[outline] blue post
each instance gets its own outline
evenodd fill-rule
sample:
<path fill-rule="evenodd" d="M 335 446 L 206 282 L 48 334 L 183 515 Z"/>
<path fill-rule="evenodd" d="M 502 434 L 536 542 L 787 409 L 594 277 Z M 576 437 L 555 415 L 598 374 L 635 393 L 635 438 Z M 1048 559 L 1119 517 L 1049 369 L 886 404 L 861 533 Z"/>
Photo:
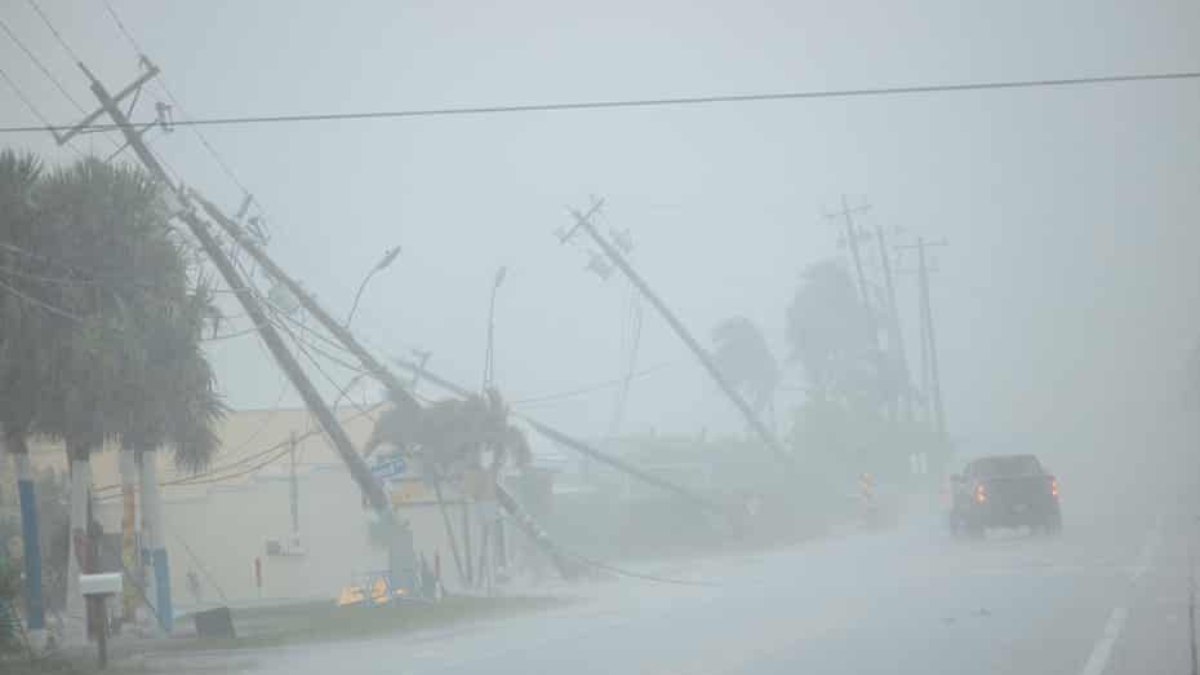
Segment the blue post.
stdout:
<path fill-rule="evenodd" d="M 174 619 L 171 595 L 168 555 L 165 548 L 157 548 L 152 553 L 155 582 L 157 607 L 160 623 L 164 631 L 169 634 L 173 631 L 173 623 Z"/>
<path fill-rule="evenodd" d="M 27 471 L 23 473 L 18 481 L 18 488 L 21 516 L 25 569 L 27 620 L 29 630 L 44 630 L 45 620 L 42 578 L 42 563 L 34 484 Z M 28 457 L 18 457 L 18 463 L 23 459 L 27 469 Z"/>

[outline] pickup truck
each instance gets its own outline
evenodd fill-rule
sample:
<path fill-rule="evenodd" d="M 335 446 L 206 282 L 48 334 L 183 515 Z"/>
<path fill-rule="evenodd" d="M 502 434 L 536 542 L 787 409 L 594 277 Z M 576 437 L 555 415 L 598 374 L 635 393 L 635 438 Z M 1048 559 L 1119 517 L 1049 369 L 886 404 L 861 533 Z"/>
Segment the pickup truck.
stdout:
<path fill-rule="evenodd" d="M 1046 471 L 1034 455 L 998 455 L 979 458 L 967 464 L 962 474 L 951 476 L 951 507 L 949 517 L 950 530 L 953 536 L 981 537 L 991 528 L 1028 526 L 1032 530 L 1055 534 L 1062 530 L 1058 480 Z"/>

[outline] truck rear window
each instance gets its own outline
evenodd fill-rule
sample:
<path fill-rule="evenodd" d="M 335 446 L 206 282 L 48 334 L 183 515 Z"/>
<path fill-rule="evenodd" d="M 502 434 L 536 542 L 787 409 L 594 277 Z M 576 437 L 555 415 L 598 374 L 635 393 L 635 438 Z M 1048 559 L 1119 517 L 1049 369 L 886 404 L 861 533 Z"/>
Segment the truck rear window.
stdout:
<path fill-rule="evenodd" d="M 1040 475 L 1044 473 L 1042 468 L 1036 457 L 1029 455 L 994 457 L 979 460 L 973 464 L 973 472 L 976 476 L 984 478 L 993 477 L 1005 477 L 1035 475 Z"/>

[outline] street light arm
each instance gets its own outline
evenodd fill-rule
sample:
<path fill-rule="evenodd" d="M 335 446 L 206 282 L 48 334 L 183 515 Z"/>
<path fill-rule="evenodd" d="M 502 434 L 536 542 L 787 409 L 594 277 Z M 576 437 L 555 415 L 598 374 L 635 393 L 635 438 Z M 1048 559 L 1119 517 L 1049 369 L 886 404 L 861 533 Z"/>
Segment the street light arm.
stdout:
<path fill-rule="evenodd" d="M 364 278 L 360 284 L 355 295 L 351 308 L 343 325 L 348 328 L 351 323 L 360 301 L 362 295 L 369 281 L 381 268 L 377 266 L 370 271 Z"/>

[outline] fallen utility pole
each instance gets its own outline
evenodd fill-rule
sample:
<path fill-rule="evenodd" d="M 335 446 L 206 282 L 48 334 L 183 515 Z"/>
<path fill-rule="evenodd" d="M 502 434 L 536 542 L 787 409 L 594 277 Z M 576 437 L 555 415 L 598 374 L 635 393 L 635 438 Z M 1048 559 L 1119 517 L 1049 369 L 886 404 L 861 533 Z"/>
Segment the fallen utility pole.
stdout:
<path fill-rule="evenodd" d="M 784 449 L 775 436 L 765 425 L 745 400 L 729 382 L 709 355 L 683 324 L 624 258 L 620 251 L 597 231 L 591 219 L 604 203 L 599 199 L 586 214 L 574 209 L 570 211 L 576 225 L 562 236 L 563 241 L 567 240 L 579 229 L 583 229 L 612 262 L 656 309 L 686 345 L 726 396 L 731 400 L 753 430 L 774 454 L 778 460 L 793 470 L 798 469 L 794 458 Z"/>
<path fill-rule="evenodd" d="M 183 194 L 177 189 L 182 200 L 194 199 L 213 220 L 274 279 L 285 287 L 312 316 L 356 357 L 367 371 L 384 386 L 395 400 L 418 405 L 398 378 L 365 348 L 344 325 L 329 314 L 297 281 L 292 278 L 265 253 L 255 240 L 211 202 L 194 193 Z M 318 414 L 323 426 L 328 429 L 323 418 L 327 417 L 344 441 L 352 458 L 342 453 L 342 445 L 334 441 L 356 480 L 363 486 L 374 509 L 377 502 L 381 504 L 389 523 L 395 520 L 381 486 L 374 478 L 362 457 L 355 452 L 347 437 L 286 348 L 258 304 L 208 230 L 208 226 L 193 213 L 185 210 L 189 226 L 193 231 L 201 230 L 228 269 L 220 270 L 226 278 L 238 279 L 237 286 L 230 282 L 230 287 L 238 291 L 239 299 L 267 342 L 277 341 L 284 357 L 294 365 L 294 370 L 307 386 L 320 409 L 325 411 L 324 415 Z M 564 576 L 571 576 L 568 559 L 528 515 L 522 512 L 516 500 L 501 485 L 496 485 L 500 504 L 513 515 L 515 521 L 551 558 Z M 128 121 L 109 97 L 107 108 L 116 123 L 124 125 L 122 129 L 142 160 L 167 186 L 171 184 L 163 168 L 144 145 L 139 134 L 130 130 Z M 725 511 L 715 504 L 592 449 L 593 456 L 651 483 L 689 497 L 713 510 Z M 94 89 L 103 102 L 107 94 L 89 71 Z M 146 61 L 150 71 L 138 78 L 143 83 L 157 74 L 158 69 Z M 415 555 L 409 538 L 406 547 L 407 559 L 415 570 Z M 568 439 L 576 450 L 588 446 L 555 431 L 560 439 Z M 434 381 L 430 373 L 419 367 L 413 371 Z M 134 92 L 138 88 L 132 85 L 123 90 L 123 94 Z M 472 395 L 465 390 L 458 390 L 460 396 Z M 256 308 L 253 312 L 246 304 L 247 300 Z M 68 140 L 69 136 L 59 138 L 60 144 Z M 94 120 L 99 114 L 94 114 L 87 119 Z M 293 373 L 285 367 L 290 377 Z M 309 396 L 304 399 L 309 405 Z M 550 430 L 543 427 L 543 433 Z M 74 133 L 82 128 L 77 126 Z"/>
<path fill-rule="evenodd" d="M 251 289 L 243 279 L 210 230 L 210 226 L 191 209 L 188 195 L 178 186 L 174 185 L 162 165 L 145 144 L 141 133 L 134 129 L 127 117 L 100 81 L 81 62 L 80 66 L 91 81 L 91 89 L 99 100 L 103 109 L 121 131 L 143 165 L 180 200 L 182 208 L 177 215 L 186 225 L 220 273 L 257 329 L 264 342 L 330 440 L 372 509 L 393 535 L 400 532 L 387 496 L 363 459 L 356 451 L 350 439 L 288 348 Z M 392 550 L 393 563 L 401 567 L 402 585 L 410 588 L 415 577 L 415 557 L 410 537 L 395 536 L 392 541 L 402 545 Z M 159 69 L 150 64 L 148 71 L 137 80 L 144 83 L 156 75 Z M 83 127 L 78 126 L 58 139 L 63 144 Z M 126 87 L 125 94 L 137 91 L 137 87 Z M 95 119 L 99 114 L 93 113 L 84 121 Z"/>
<path fill-rule="evenodd" d="M 223 214 L 217 206 L 197 194 L 196 199 L 211 218 L 274 279 L 288 290 L 308 313 L 314 318 L 339 342 L 358 359 L 366 371 L 386 388 L 393 401 L 405 405 L 420 407 L 399 378 L 357 340 L 345 325 L 328 313 L 304 287 L 291 277 L 277 264 L 233 221 Z M 500 505 L 513 516 L 514 520 L 551 559 L 564 579 L 572 577 L 574 566 L 527 514 L 522 512 L 516 499 L 509 495 L 504 487 L 497 483 L 495 487 Z M 471 579 L 469 553 L 466 566 L 468 584 Z"/>
<path fill-rule="evenodd" d="M 299 283 L 292 279 L 242 230 L 238 224 L 222 214 L 219 208 L 198 195 L 197 200 L 209 215 L 273 278 L 283 285 L 311 315 L 354 355 L 368 372 L 385 386 L 390 395 L 417 405 L 406 387 L 394 373 L 359 342 L 355 336 L 323 308 Z M 724 507 L 598 450 L 579 440 L 527 417 L 517 415 L 542 435 L 648 483 L 704 507 L 710 511 L 724 513 Z M 414 374 L 462 398 L 473 396 L 476 392 L 437 376 L 425 367 L 425 359 L 418 363 L 393 358 L 393 362 Z M 508 503 L 516 503 L 509 496 Z"/>

